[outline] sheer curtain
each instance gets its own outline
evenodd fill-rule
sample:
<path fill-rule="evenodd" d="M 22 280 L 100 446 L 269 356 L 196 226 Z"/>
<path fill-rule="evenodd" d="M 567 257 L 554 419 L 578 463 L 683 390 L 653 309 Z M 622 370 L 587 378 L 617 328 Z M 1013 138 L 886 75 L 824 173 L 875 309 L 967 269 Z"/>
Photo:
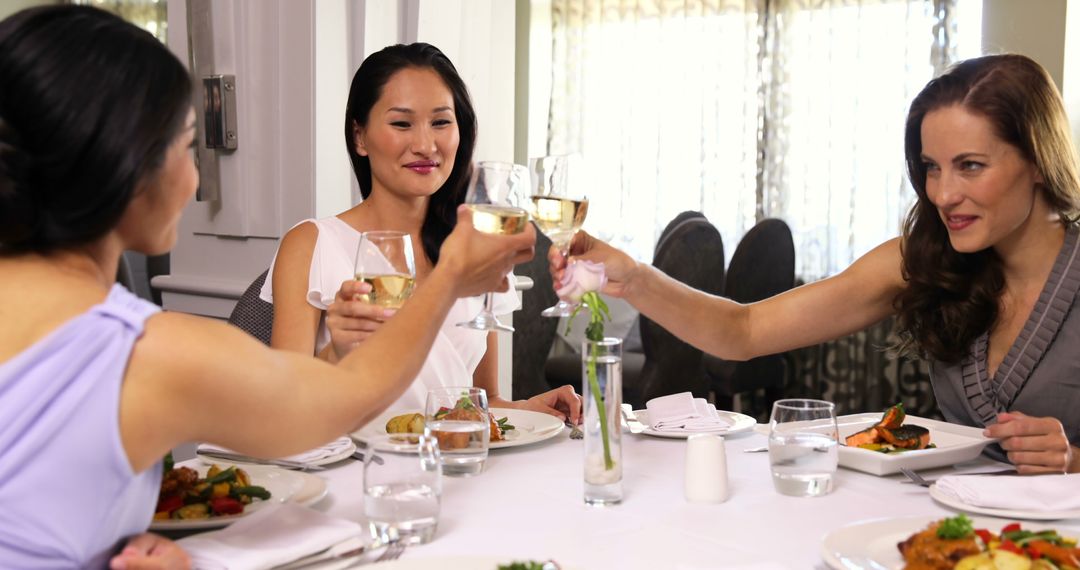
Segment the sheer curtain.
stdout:
<path fill-rule="evenodd" d="M 683 210 L 702 210 L 722 233 L 729 252 L 748 229 L 764 217 L 779 217 L 791 225 L 795 238 L 798 276 L 809 281 L 835 273 L 880 242 L 898 234 L 901 221 L 914 196 L 904 176 L 902 140 L 905 111 L 914 94 L 951 61 L 956 34 L 954 0 L 552 0 L 552 90 L 548 138 L 549 153 L 581 152 L 593 173 L 587 228 L 644 261 L 651 260 L 654 242 L 666 223 Z"/>

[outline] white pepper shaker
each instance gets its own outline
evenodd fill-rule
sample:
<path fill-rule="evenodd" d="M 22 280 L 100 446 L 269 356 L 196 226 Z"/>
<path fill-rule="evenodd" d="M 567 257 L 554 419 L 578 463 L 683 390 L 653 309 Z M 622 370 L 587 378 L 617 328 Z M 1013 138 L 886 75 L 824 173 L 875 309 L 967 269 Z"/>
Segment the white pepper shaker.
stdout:
<path fill-rule="evenodd" d="M 684 483 L 686 499 L 691 502 L 712 503 L 721 503 L 728 499 L 728 481 L 725 443 L 723 437 L 713 434 L 696 434 L 689 437 L 687 442 Z"/>

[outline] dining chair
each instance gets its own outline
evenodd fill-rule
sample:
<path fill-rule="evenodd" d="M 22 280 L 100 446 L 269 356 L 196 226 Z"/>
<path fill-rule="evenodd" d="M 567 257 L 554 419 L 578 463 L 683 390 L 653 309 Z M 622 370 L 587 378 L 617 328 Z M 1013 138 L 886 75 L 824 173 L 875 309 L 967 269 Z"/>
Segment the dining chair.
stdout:
<path fill-rule="evenodd" d="M 270 345 L 273 320 L 273 304 L 265 301 L 259 296 L 265 280 L 268 274 L 268 269 L 259 275 L 248 287 L 237 302 L 227 322 L 238 327 L 262 342 L 268 346 Z"/>
<path fill-rule="evenodd" d="M 546 308 L 555 304 L 558 299 L 552 286 L 552 278 L 548 267 L 547 254 L 552 242 L 548 237 L 538 231 L 534 257 L 528 262 L 515 266 L 514 274 L 531 278 L 533 282 L 533 288 L 522 292 L 522 306 L 513 316 L 514 333 L 512 339 L 512 393 L 515 399 L 526 399 L 550 389 L 544 370 L 557 330 L 560 319 L 543 317 L 539 314 Z"/>
<path fill-rule="evenodd" d="M 733 255 L 727 272 L 724 296 L 740 303 L 750 303 L 770 297 L 792 288 L 795 281 L 794 273 L 795 255 L 792 234 L 787 224 L 780 219 L 765 219 L 754 226 L 740 241 Z M 718 409 L 733 410 L 735 394 L 748 394 L 752 401 L 759 390 L 764 392 L 764 400 L 746 406 L 751 415 L 767 419 L 774 401 L 782 397 L 787 364 L 783 354 L 773 354 L 741 362 L 729 361 L 707 354 L 703 359 L 704 368 Z"/>
<path fill-rule="evenodd" d="M 695 289 L 712 294 L 721 294 L 725 278 L 725 257 L 722 236 L 701 212 L 688 211 L 680 214 L 667 225 L 658 240 L 652 265 L 669 276 Z M 702 366 L 702 351 L 678 338 L 649 318 L 641 315 L 639 326 L 644 359 L 640 376 L 634 386 L 624 381 L 624 399 L 638 409 L 652 398 L 690 390 L 696 397 L 708 397 L 708 386 Z"/>

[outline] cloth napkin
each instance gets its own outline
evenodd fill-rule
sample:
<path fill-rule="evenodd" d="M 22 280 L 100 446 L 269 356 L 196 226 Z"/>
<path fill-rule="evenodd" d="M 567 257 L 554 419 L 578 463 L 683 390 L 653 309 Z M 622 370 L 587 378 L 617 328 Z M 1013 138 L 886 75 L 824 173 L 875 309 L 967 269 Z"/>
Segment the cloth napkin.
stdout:
<path fill-rule="evenodd" d="M 349 436 L 344 436 L 322 446 L 305 452 L 280 459 L 301 463 L 315 465 L 326 459 L 339 456 L 355 446 Z M 236 453 L 229 449 L 211 444 L 203 443 L 198 446 L 198 450 L 202 451 L 206 450 L 232 453 Z"/>
<path fill-rule="evenodd" d="M 942 477 L 936 482 L 936 490 L 967 505 L 992 508 L 1033 511 L 1055 511 L 1080 509 L 1080 474 L 1016 476 L 988 475 L 953 475 Z"/>
<path fill-rule="evenodd" d="M 293 503 L 277 503 L 265 507 L 222 530 L 182 538 L 177 542 L 189 555 L 196 570 L 224 569 L 231 570 L 257 570 L 268 569 L 326 549 L 350 538 L 367 536 L 367 529 L 355 522 L 333 517 Z"/>
<path fill-rule="evenodd" d="M 714 405 L 709 403 L 703 398 L 694 398 L 691 392 L 684 392 L 651 399 L 646 404 L 648 417 L 653 429 L 658 431 L 675 432 L 710 432 L 722 430 L 730 427 L 731 422 L 724 418 L 720 417 Z"/>

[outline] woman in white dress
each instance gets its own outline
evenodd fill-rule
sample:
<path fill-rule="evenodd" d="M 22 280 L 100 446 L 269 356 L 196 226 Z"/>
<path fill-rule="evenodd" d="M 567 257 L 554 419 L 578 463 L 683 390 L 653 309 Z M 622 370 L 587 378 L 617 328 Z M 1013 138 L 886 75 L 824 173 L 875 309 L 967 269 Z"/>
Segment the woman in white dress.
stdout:
<path fill-rule="evenodd" d="M 454 226 L 457 207 L 463 202 L 477 133 L 475 114 L 466 88 L 452 63 L 435 46 L 419 43 L 388 47 L 366 58 L 353 78 L 346 111 L 345 141 L 364 200 L 358 205 L 333 217 L 300 222 L 283 239 L 261 297 L 275 304 L 272 347 L 313 354 L 333 363 L 375 332 L 396 312 L 357 299 L 371 288 L 354 280 L 354 258 L 362 231 L 391 230 L 409 233 L 413 241 L 417 288 L 422 287 L 438 259 L 439 248 Z M 425 364 L 411 387 L 390 408 L 396 411 L 422 410 L 428 389 L 444 386 L 474 385 L 486 389 L 491 407 L 522 408 L 546 413 L 577 423 L 581 400 L 569 385 L 518 402 L 500 398 L 497 380 L 497 335 L 454 326 L 480 312 L 482 297 L 459 299 L 439 326 L 440 331 Z M 511 289 L 495 295 L 495 314 L 510 312 L 518 307 L 517 293 Z"/>

